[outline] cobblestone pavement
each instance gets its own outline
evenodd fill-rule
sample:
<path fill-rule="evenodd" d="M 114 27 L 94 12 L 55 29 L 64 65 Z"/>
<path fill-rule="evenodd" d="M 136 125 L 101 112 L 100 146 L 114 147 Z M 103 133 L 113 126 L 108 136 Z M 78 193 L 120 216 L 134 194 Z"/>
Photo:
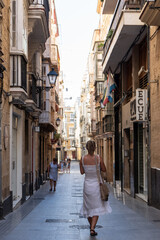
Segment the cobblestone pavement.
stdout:
<path fill-rule="evenodd" d="M 21 206 L 5 217 L 5 219 L 0 221 L 0 240 L 54 240 L 87 240 L 91 239 L 100 240 L 146 240 L 160 240 L 160 211 L 154 208 L 148 206 L 140 200 L 134 199 L 127 195 L 118 193 L 116 190 L 112 191 L 109 198 L 112 209 L 112 214 L 101 216 L 99 219 L 97 228 L 98 236 L 94 237 L 89 237 L 89 227 L 86 219 L 79 217 L 79 211 L 82 204 L 83 196 L 83 176 L 80 176 L 78 162 L 72 162 L 71 173 L 59 174 L 59 177 L 56 192 L 49 192 L 49 183 L 44 184 L 34 195 Z"/>

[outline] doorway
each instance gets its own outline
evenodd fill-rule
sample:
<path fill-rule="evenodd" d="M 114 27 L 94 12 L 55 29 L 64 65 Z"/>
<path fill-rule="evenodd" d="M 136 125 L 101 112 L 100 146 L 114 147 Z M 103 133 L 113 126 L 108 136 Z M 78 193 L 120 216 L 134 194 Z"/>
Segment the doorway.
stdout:
<path fill-rule="evenodd" d="M 130 156 L 131 158 L 130 153 L 130 128 L 126 129 L 124 131 L 124 188 L 129 194 L 130 192 Z"/>
<path fill-rule="evenodd" d="M 137 132 L 135 136 L 135 151 L 137 151 L 135 154 L 135 174 L 136 172 L 135 179 L 135 193 L 137 193 L 137 195 L 147 201 L 147 194 L 148 196 L 147 189 L 147 129 L 143 127 L 143 123 L 138 123 L 136 124 L 135 125 L 135 131 Z"/>
<path fill-rule="evenodd" d="M 17 117 L 13 115 L 12 130 L 13 135 L 12 138 L 12 162 L 11 167 L 12 171 L 11 186 L 13 196 L 13 200 L 16 200 L 17 196 L 17 136 L 18 130 L 17 132 L 18 122 L 18 117 Z"/>

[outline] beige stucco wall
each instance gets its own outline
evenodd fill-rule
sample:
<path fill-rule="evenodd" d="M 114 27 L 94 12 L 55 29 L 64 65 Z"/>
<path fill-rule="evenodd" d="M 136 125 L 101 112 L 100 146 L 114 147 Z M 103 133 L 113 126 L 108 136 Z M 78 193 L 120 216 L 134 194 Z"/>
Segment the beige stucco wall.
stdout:
<path fill-rule="evenodd" d="M 130 120 L 130 102 L 126 103 L 128 104 L 123 105 L 122 110 L 122 126 L 123 130 L 125 128 L 131 128 L 132 124 L 132 122 Z"/>
<path fill-rule="evenodd" d="M 9 137 L 7 142 L 8 142 L 6 150 L 4 148 L 4 125 L 5 127 L 6 125 L 8 134 L 9 134 L 9 123 L 10 119 L 9 112 L 9 108 L 8 97 L 6 97 L 4 93 L 3 95 L 2 104 L 2 110 L 1 108 L 2 114 L 2 118 L 1 127 L 2 134 L 1 138 L 2 144 L 2 193 L 3 201 L 10 193 L 9 183 L 10 181 L 9 172 L 10 168 L 9 159 L 10 153 L 9 148 L 10 150 L 9 141 Z M 10 1 L 8 0 L 4 0 L 5 7 L 3 8 L 2 13 L 3 18 L 2 23 L 2 50 L 4 55 L 3 58 L 4 62 L 3 65 L 5 66 L 6 70 L 4 72 L 3 87 L 6 92 L 9 92 L 9 88 L 10 84 L 9 82 L 10 68 L 9 47 L 10 49 L 9 38 L 9 32 L 10 20 L 9 16 L 10 10 L 9 5 L 10 7 Z"/>
<path fill-rule="evenodd" d="M 160 81 L 159 83 L 159 84 L 155 83 L 151 83 L 150 86 L 151 112 L 151 167 L 153 167 L 160 168 L 160 150 L 159 152 L 160 145 L 159 141 L 160 137 L 160 122 L 159 124 L 160 118 Z M 159 79 L 160 80 L 160 31 L 158 31 L 154 38 L 150 41 L 150 80 L 153 81 L 157 79 Z M 157 27 L 151 27 L 151 31 L 150 33 L 151 35 L 156 31 Z"/>

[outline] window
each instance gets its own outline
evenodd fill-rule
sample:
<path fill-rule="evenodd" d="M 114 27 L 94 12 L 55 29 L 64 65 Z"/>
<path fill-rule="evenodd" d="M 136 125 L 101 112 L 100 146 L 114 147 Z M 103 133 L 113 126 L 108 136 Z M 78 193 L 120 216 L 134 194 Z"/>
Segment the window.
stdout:
<path fill-rule="evenodd" d="M 17 26 L 16 21 L 16 0 L 13 0 L 12 3 L 12 47 L 16 47 L 16 24 Z"/>
<path fill-rule="evenodd" d="M 21 76 L 22 86 L 26 91 L 27 89 L 27 77 L 26 79 L 27 71 L 27 64 L 24 58 L 22 56 L 21 59 Z"/>
<path fill-rule="evenodd" d="M 70 122 L 74 122 L 74 114 L 72 112 L 70 115 Z"/>
<path fill-rule="evenodd" d="M 18 86 L 18 56 L 12 56 L 12 65 L 13 63 L 12 68 L 12 82 L 13 86 Z"/>
<path fill-rule="evenodd" d="M 74 128 L 69 128 L 69 134 L 70 136 L 74 136 Z"/>
<path fill-rule="evenodd" d="M 103 82 L 98 82 L 97 87 L 97 93 L 98 95 L 103 94 L 103 84 L 104 86 Z"/>
<path fill-rule="evenodd" d="M 11 83 L 10 81 L 11 86 L 18 87 L 22 87 L 26 92 L 27 90 L 27 64 L 24 58 L 21 56 L 13 55 L 15 56 L 11 56 L 11 75 L 10 79 Z M 21 72 L 20 73 L 20 74 L 17 73 Z"/>
<path fill-rule="evenodd" d="M 96 91 L 95 96 L 97 97 L 101 94 L 103 94 L 104 88 L 104 83 L 102 82 L 97 82 L 96 85 Z"/>
<path fill-rule="evenodd" d="M 43 66 L 42 69 L 42 76 L 46 76 L 46 66 Z"/>
<path fill-rule="evenodd" d="M 70 140 L 70 145 L 71 147 L 75 147 L 75 140 Z"/>
<path fill-rule="evenodd" d="M 103 74 L 102 65 L 102 61 L 98 60 L 97 63 L 97 78 L 99 79 L 103 78 Z"/>

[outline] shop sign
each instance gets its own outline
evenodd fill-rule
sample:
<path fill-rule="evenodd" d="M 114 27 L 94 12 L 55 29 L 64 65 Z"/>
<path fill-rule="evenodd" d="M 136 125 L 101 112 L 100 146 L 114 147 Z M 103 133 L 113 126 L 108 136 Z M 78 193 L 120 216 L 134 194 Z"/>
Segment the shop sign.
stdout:
<path fill-rule="evenodd" d="M 130 118 L 132 122 L 138 121 L 142 122 L 147 120 L 147 90 L 145 89 L 136 89 L 136 97 L 133 98 L 130 103 L 130 112 L 131 118 Z"/>

